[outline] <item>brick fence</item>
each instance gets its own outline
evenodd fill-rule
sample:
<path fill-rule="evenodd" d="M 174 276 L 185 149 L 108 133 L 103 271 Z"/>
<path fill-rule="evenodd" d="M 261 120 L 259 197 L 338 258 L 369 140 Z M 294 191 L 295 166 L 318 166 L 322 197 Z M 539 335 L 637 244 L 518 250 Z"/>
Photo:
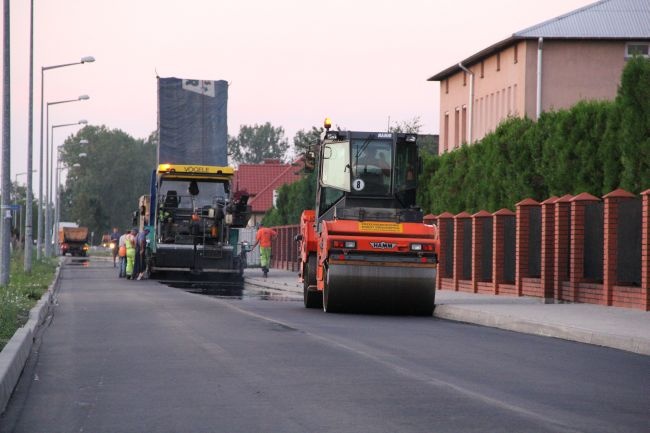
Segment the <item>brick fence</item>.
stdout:
<path fill-rule="evenodd" d="M 283 226 L 277 226 L 272 228 L 279 234 L 272 242 L 271 268 L 282 269 L 297 272 L 299 269 L 299 264 L 300 256 L 299 245 L 294 239 L 300 232 L 300 225 L 287 225 Z"/>
<path fill-rule="evenodd" d="M 441 244 L 437 289 L 503 295 L 543 297 L 549 302 L 580 302 L 640 309 L 650 312 L 650 190 L 644 191 L 640 198 L 619 188 L 600 199 L 584 192 L 575 196 L 552 197 L 540 203 L 529 198 L 516 204 L 516 213 L 504 208 L 491 214 L 483 210 L 471 216 L 465 212 L 455 215 L 448 213 L 427 216 L 438 224 Z M 468 265 L 472 271 L 468 277 Z"/>
<path fill-rule="evenodd" d="M 427 215 L 426 219 L 437 224 L 441 244 L 436 287 L 440 290 L 449 290 L 500 295 L 541 297 L 548 302 L 580 302 L 638 309 L 650 311 L 650 189 L 641 193 L 640 197 L 618 188 L 601 199 L 585 193 L 574 196 L 552 197 L 540 203 L 529 198 L 516 204 L 516 213 L 505 208 L 493 213 L 481 211 L 472 215 L 468 213 Z M 274 227 L 278 234 L 273 246 L 272 267 L 294 271 L 298 271 L 299 249 L 293 237 L 299 233 L 299 225 Z"/>

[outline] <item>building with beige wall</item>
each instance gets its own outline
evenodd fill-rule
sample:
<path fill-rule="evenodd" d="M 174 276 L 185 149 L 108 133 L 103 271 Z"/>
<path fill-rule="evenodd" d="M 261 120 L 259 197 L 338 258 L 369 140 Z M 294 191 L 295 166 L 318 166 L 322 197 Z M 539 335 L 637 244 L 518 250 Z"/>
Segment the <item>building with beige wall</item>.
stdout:
<path fill-rule="evenodd" d="M 504 120 L 512 116 L 536 119 L 542 111 L 568 108 L 581 100 L 613 99 L 616 95 L 621 73 L 627 59 L 636 54 L 648 57 L 650 53 L 650 0 L 603 0 L 515 33 L 510 37 L 487 48 L 432 76 L 429 81 L 440 81 L 440 133 L 439 154 L 456 149 L 464 143 L 477 141 L 496 128 Z"/>

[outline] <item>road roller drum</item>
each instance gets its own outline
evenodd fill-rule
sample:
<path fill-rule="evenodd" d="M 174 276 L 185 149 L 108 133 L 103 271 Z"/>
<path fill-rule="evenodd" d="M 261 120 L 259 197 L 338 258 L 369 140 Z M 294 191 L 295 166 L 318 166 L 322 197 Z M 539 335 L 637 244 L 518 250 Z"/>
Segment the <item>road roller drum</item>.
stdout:
<path fill-rule="evenodd" d="M 328 312 L 372 312 L 394 314 L 410 314 L 428 316 L 432 315 L 434 306 L 436 269 L 432 266 L 427 267 L 415 266 L 410 267 L 385 265 L 350 263 L 339 263 L 328 264 L 323 295 L 323 309 Z"/>

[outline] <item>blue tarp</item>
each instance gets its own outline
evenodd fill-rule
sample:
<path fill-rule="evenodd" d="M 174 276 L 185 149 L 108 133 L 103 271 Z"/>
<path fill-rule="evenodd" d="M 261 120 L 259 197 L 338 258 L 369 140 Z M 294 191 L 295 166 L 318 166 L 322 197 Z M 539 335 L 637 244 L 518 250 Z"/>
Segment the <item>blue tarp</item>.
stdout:
<path fill-rule="evenodd" d="M 228 83 L 223 80 L 217 81 L 171 78 L 158 78 L 158 130 L 159 134 L 158 153 L 158 164 L 165 163 L 227 166 L 227 115 Z"/>

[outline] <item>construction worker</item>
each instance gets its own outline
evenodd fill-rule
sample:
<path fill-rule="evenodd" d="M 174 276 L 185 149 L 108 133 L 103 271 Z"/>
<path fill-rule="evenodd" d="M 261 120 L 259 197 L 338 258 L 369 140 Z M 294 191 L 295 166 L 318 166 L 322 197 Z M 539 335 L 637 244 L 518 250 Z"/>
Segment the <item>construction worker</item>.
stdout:
<path fill-rule="evenodd" d="M 118 243 L 119 268 L 119 277 L 122 278 L 126 277 L 126 239 L 128 231 L 120 236 Z"/>
<path fill-rule="evenodd" d="M 113 230 L 112 234 L 110 236 L 110 240 L 112 245 L 113 267 L 116 267 L 116 259 L 118 255 L 119 249 L 119 244 L 120 234 L 118 228 L 114 227 Z"/>
<path fill-rule="evenodd" d="M 264 227 L 263 223 L 260 223 L 256 236 L 256 241 L 253 246 L 253 250 L 259 243 L 260 247 L 260 260 L 264 277 L 265 278 L 267 277 L 269 269 L 271 255 L 272 241 L 277 236 L 277 232 L 273 229 Z"/>
<path fill-rule="evenodd" d="M 126 236 L 125 240 L 126 252 L 126 278 L 130 280 L 133 276 L 135 256 L 136 254 L 135 245 L 136 229 L 132 229 Z"/>

